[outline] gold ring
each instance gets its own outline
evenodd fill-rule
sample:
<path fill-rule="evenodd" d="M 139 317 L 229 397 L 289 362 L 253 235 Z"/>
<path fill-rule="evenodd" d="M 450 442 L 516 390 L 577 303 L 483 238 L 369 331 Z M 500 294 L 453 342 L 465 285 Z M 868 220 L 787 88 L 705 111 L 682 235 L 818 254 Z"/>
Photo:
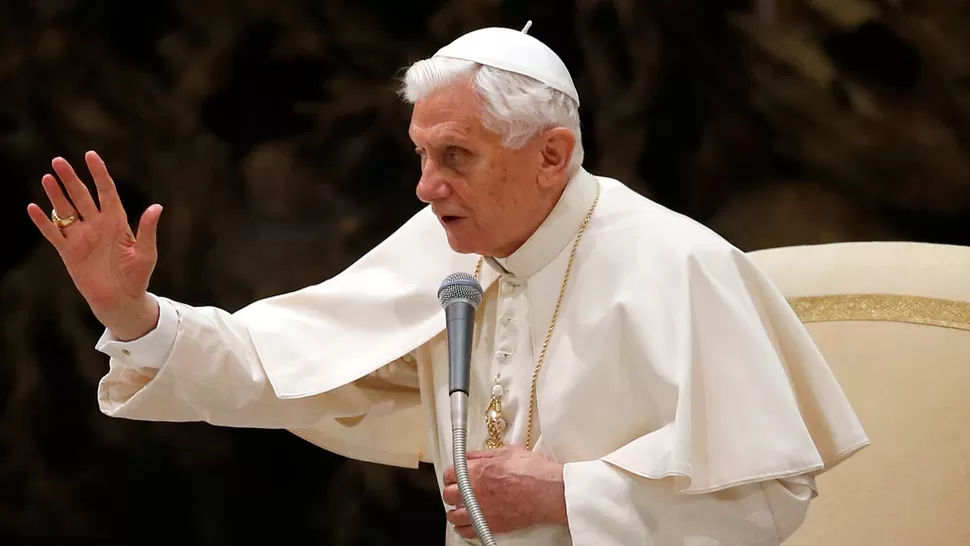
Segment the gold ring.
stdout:
<path fill-rule="evenodd" d="M 77 221 L 77 217 L 76 213 L 71 215 L 66 218 L 62 218 L 58 216 L 55 209 L 51 209 L 51 221 L 59 228 L 63 229 L 69 226 Z"/>

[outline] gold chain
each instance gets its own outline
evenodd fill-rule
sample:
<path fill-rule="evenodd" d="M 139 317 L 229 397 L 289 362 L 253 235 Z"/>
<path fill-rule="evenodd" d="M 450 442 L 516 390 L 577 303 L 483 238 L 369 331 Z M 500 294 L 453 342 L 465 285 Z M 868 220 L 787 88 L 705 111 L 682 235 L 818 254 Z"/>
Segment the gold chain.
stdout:
<path fill-rule="evenodd" d="M 555 307 L 532 377 L 531 384 L 529 414 L 525 448 L 531 450 L 533 447 L 532 442 L 534 414 L 537 409 L 537 388 L 538 380 L 558 319 L 570 277 L 578 247 L 600 198 L 600 185 L 597 181 L 597 191 L 593 202 L 581 225 L 577 235 L 573 243 Z M 489 438 L 486 443 L 489 448 L 502 447 L 502 442 L 499 436 L 501 429 L 494 424 L 501 418 L 501 403 L 494 395 L 486 411 L 486 422 L 488 426 Z M 484 259 L 480 259 L 475 269 L 475 278 L 479 277 Z"/>

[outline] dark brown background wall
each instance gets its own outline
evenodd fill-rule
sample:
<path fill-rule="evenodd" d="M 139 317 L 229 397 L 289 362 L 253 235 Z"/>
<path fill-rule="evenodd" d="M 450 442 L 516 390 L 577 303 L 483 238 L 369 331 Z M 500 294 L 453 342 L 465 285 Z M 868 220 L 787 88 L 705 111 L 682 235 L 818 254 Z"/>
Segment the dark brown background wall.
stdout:
<path fill-rule="evenodd" d="M 342 545 L 398 544 L 405 528 L 420 543 L 440 543 L 444 522 L 431 473 L 400 471 L 345 461 L 282 432 L 219 429 L 205 425 L 143 423 L 109 419 L 99 414 L 94 392 L 107 360 L 92 348 L 101 332 L 52 252 L 24 213 L 27 202 L 46 203 L 38 181 L 56 154 L 80 163 L 84 150 L 97 149 L 107 159 L 133 219 L 153 201 L 165 205 L 160 234 L 161 259 L 151 290 L 186 302 L 235 309 L 254 299 L 321 281 L 352 262 L 420 207 L 413 194 L 419 168 L 406 134 L 409 112 L 393 93 L 401 69 L 466 31 L 485 25 L 521 26 L 534 19 L 533 34 L 555 48 L 571 68 L 582 95 L 588 169 L 620 179 L 643 193 L 712 226 L 743 249 L 847 240 L 902 239 L 970 243 L 969 68 L 968 14 L 939 2 L 761 1 L 762 11 L 742 0 L 637 0 L 185 1 L 10 0 L 0 3 L 0 173 L 3 179 L 0 305 L 0 536 L 104 538 L 115 542 L 217 545 L 245 540 Z"/>

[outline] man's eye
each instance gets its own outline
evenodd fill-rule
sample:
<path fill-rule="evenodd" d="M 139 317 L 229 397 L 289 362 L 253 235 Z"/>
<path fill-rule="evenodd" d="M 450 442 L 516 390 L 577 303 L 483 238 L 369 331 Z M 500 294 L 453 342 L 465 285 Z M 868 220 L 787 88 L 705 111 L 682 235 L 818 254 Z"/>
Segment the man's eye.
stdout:
<path fill-rule="evenodd" d="M 454 162 L 459 160 L 463 158 L 465 154 L 465 150 L 458 147 L 451 146 L 446 149 L 446 156 L 450 162 Z"/>

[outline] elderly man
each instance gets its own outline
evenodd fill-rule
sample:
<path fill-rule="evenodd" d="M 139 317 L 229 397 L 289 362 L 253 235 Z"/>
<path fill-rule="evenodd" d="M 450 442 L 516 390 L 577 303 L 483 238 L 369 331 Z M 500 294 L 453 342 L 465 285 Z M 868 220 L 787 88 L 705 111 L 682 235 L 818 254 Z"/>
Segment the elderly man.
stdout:
<path fill-rule="evenodd" d="M 617 181 L 592 175 L 582 168 L 578 93 L 560 58 L 528 33 L 492 28 L 469 33 L 407 70 L 402 94 L 414 105 L 409 132 L 422 164 L 416 195 L 429 205 L 347 270 L 325 282 L 251 304 L 237 313 L 183 304 L 146 292 L 156 260 L 155 234 L 162 208 L 149 206 L 134 237 L 104 162 L 91 151 L 85 159 L 100 196 L 100 210 L 69 164 L 59 157 L 52 163 L 71 200 L 49 174 L 41 180 L 54 208 L 49 218 L 36 204 L 27 208 L 35 224 L 58 251 L 76 285 L 107 330 L 96 348 L 110 356 L 110 370 L 99 386 L 99 403 L 106 415 L 131 419 L 205 422 L 226 426 L 288 429 L 323 448 L 360 460 L 410 467 L 423 460 L 434 462 L 448 516 L 447 544 L 475 537 L 452 471 L 446 335 L 436 291 L 443 278 L 454 272 L 474 273 L 486 291 L 476 318 L 471 385 L 470 472 L 483 512 L 500 545 L 776 545 L 798 528 L 815 493 L 814 477 L 867 444 L 868 439 L 827 366 L 785 300 L 743 254 L 705 227 L 639 196 Z"/>

